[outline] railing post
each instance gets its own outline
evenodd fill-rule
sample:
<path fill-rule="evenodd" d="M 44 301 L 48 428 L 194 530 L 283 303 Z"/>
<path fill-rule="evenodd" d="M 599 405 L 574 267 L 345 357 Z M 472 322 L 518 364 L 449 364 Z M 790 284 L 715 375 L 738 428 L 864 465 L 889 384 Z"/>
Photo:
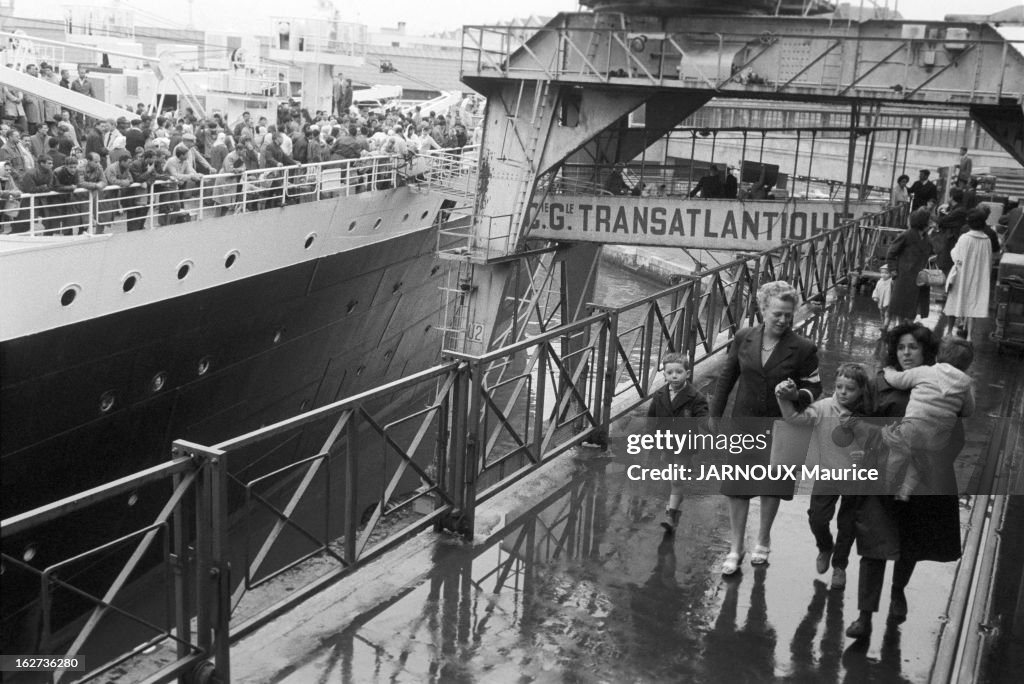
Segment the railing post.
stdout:
<path fill-rule="evenodd" d="M 177 638 L 177 656 L 180 661 L 193 653 L 189 645 L 191 641 L 191 612 L 189 599 L 191 594 L 189 583 L 190 548 L 189 543 L 189 528 L 186 522 L 183 507 L 179 505 L 175 507 L 172 519 L 172 568 L 174 575 L 174 588 L 173 611 Z M 172 489 L 176 492 L 181 485 L 182 476 L 177 474 L 172 477 Z"/>
<path fill-rule="evenodd" d="M 34 237 L 36 234 L 35 219 L 36 199 L 36 195 L 30 195 L 29 210 L 29 234 Z"/>
<path fill-rule="evenodd" d="M 227 474 L 226 453 L 221 450 L 176 440 L 172 452 L 176 457 L 186 455 L 193 459 L 197 467 L 195 510 L 195 573 L 196 643 L 206 658 L 214 658 L 213 670 L 227 682 L 230 676 L 229 649 L 230 588 L 228 556 L 228 539 Z M 199 665 L 197 671 L 209 671 L 210 664 Z"/>
<path fill-rule="evenodd" d="M 642 355 L 640 360 L 641 368 L 641 385 L 645 394 L 649 392 L 653 374 L 652 367 L 653 338 L 655 311 L 654 312 L 655 302 L 652 302 L 647 305 L 647 313 L 644 328 L 644 336 L 642 348 Z M 657 361 L 655 361 L 655 370 Z"/>
<path fill-rule="evenodd" d="M 446 486 L 454 505 L 451 514 L 438 522 L 439 527 L 448 531 L 457 532 L 468 538 L 472 538 L 476 472 L 476 450 L 478 442 L 478 389 L 477 366 L 471 363 L 463 363 L 455 370 L 456 376 L 452 389 L 449 450 L 447 460 Z"/>
<path fill-rule="evenodd" d="M 616 380 L 618 365 L 618 312 L 608 312 L 605 328 L 605 354 L 602 362 L 603 384 L 603 391 L 598 399 L 602 405 L 601 411 L 602 415 L 602 425 L 606 435 L 609 434 L 613 402 L 616 388 Z"/>
<path fill-rule="evenodd" d="M 590 371 L 594 379 L 594 390 L 592 399 L 594 416 L 599 426 L 594 442 L 600 444 L 603 449 L 607 449 L 610 421 L 609 413 L 605 411 L 604 403 L 605 371 L 607 365 L 608 335 L 608 316 L 606 312 L 599 324 L 597 352 Z"/>
<path fill-rule="evenodd" d="M 197 220 L 201 221 L 204 217 L 205 197 L 205 183 L 206 177 L 202 176 L 199 182 L 198 192 L 199 196 L 199 210 Z"/>
<path fill-rule="evenodd" d="M 358 450 L 356 442 L 356 429 L 359 413 L 359 409 L 354 409 L 345 427 L 346 433 L 346 443 L 344 503 L 344 555 L 349 564 L 354 564 L 356 560 L 359 517 L 357 502 L 357 485 L 358 469 L 357 458 Z"/>
<path fill-rule="evenodd" d="M 210 464 L 212 543 L 211 566 L 209 570 L 210 580 L 214 590 L 216 600 L 213 607 L 213 650 L 215 670 L 221 681 L 230 683 L 230 616 L 231 610 L 230 551 L 228 536 L 229 528 L 228 496 L 227 489 L 228 480 L 227 453 L 221 452 L 209 456 Z"/>
<path fill-rule="evenodd" d="M 248 180 L 249 171 L 248 169 L 241 174 L 241 186 L 242 190 L 241 195 L 241 208 L 240 213 L 246 213 L 248 209 L 248 203 L 247 198 L 249 185 Z"/>
<path fill-rule="evenodd" d="M 546 412 L 547 367 L 548 363 L 548 345 L 547 341 L 540 341 L 538 348 L 538 359 L 536 365 L 537 380 L 536 387 L 536 411 L 535 430 L 533 438 L 534 453 L 538 462 L 542 462 L 542 453 Z"/>
<path fill-rule="evenodd" d="M 684 328 L 685 332 L 684 347 L 691 369 L 695 367 L 697 344 L 699 340 L 699 311 L 701 296 L 702 279 L 698 277 L 690 281 L 689 297 L 684 316 Z"/>

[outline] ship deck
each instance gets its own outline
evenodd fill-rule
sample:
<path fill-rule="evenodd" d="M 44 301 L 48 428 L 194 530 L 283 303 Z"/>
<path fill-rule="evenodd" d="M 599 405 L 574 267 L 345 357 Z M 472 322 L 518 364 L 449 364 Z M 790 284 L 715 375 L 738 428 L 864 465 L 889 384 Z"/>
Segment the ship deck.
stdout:
<path fill-rule="evenodd" d="M 885 626 L 885 599 L 870 642 L 855 642 L 843 634 L 856 615 L 858 567 L 856 550 L 852 553 L 846 591 L 828 589 L 828 576 L 815 573 L 815 543 L 807 528 L 805 494 L 783 503 L 774 528 L 772 562 L 755 570 L 747 561 L 738 575 L 726 580 L 719 573 L 728 545 L 729 518 L 726 498 L 717 494 L 686 498 L 680 527 L 673 539 L 658 527 L 668 485 L 629 480 L 623 435 L 638 428 L 629 417 L 617 422 L 608 453 L 585 447 L 562 457 L 477 510 L 476 543 L 466 544 L 447 536 L 421 535 L 356 572 L 232 646 L 232 682 L 384 681 L 401 682 L 623 681 L 652 682 L 866 681 L 899 682 L 927 680 L 937 656 L 938 640 L 952 610 L 950 599 L 961 563 L 920 563 L 908 588 L 909 616 L 906 624 Z M 982 467 L 991 423 L 1011 382 L 1024 374 L 1024 359 L 998 354 L 986 330 L 976 331 L 978 356 L 973 367 L 981 419 L 971 423 L 967 444 L 957 464 L 961 485 L 977 477 Z M 826 369 L 846 360 L 869 361 L 879 330 L 876 313 L 867 295 L 845 295 L 810 324 Z M 1014 505 L 1018 532 L 1003 529 L 1009 556 L 1020 559 L 1021 508 Z M 961 497 L 961 535 L 966 539 L 975 500 Z M 995 571 L 1020 577 L 1004 556 Z M 1019 424 L 1023 409 L 1017 404 L 1013 419 Z"/>

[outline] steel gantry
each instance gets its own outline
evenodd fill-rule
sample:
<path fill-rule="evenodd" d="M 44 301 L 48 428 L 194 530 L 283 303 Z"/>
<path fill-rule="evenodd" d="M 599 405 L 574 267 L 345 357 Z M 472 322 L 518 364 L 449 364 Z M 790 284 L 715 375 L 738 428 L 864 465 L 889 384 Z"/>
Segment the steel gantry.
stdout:
<path fill-rule="evenodd" d="M 629 161 L 714 97 L 821 102 L 858 106 L 914 105 L 964 109 L 1013 156 L 1024 163 L 1024 56 L 1020 45 L 989 24 L 877 20 L 861 22 L 801 16 L 647 16 L 603 12 L 560 14 L 541 29 L 471 26 L 463 30 L 462 80 L 487 97 L 486 124 L 480 151 L 479 180 L 472 216 L 463 242 L 443 255 L 460 262 L 465 296 L 460 298 L 457 325 L 494 331 L 519 257 L 552 246 L 530 238 L 530 207 L 541 205 L 553 178 L 567 161 L 606 164 Z M 582 245 L 562 246 L 564 260 L 594 261 L 600 252 Z M 588 296 L 590 283 L 570 283 L 568 307 Z M 478 353 L 496 341 L 464 338 L 458 350 Z M 644 129 L 630 128 L 627 115 L 644 105 Z M 549 288 L 546 283 L 534 286 L 534 292 Z"/>

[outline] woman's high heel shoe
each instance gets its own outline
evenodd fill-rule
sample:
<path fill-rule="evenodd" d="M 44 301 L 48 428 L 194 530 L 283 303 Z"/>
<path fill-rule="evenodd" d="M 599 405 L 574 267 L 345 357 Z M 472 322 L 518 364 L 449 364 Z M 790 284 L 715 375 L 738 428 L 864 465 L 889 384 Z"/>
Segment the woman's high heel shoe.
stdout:
<path fill-rule="evenodd" d="M 730 552 L 725 558 L 722 565 L 722 575 L 727 576 L 733 575 L 738 571 L 739 567 L 742 562 L 744 554 L 743 552 L 738 553 Z"/>

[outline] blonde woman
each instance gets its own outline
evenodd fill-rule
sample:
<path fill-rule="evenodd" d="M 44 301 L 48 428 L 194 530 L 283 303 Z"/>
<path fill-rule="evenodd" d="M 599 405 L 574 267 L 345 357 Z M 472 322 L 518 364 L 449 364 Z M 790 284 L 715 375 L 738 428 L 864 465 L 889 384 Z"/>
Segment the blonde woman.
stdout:
<path fill-rule="evenodd" d="M 763 324 L 739 330 L 729 348 L 726 360 L 720 372 L 710 407 L 712 431 L 717 431 L 731 392 L 736 388 L 736 400 L 731 414 L 736 431 L 752 435 L 770 433 L 774 420 L 782 415 L 776 396 L 776 386 L 785 383 L 781 398 L 793 403 L 798 411 L 813 402 L 821 392 L 816 345 L 791 330 L 799 298 L 797 291 L 785 281 L 771 281 L 758 288 L 757 300 Z M 783 481 L 747 481 L 725 480 L 720 491 L 729 498 L 731 529 L 730 550 L 722 566 L 722 574 L 728 576 L 737 572 L 745 554 L 745 538 L 750 499 L 760 496 L 760 520 L 756 545 L 751 553 L 751 565 L 766 565 L 771 549 L 771 530 L 781 499 L 791 500 L 795 483 Z M 771 451 L 769 443 L 768 448 L 747 450 L 735 456 L 736 464 L 769 465 Z"/>

